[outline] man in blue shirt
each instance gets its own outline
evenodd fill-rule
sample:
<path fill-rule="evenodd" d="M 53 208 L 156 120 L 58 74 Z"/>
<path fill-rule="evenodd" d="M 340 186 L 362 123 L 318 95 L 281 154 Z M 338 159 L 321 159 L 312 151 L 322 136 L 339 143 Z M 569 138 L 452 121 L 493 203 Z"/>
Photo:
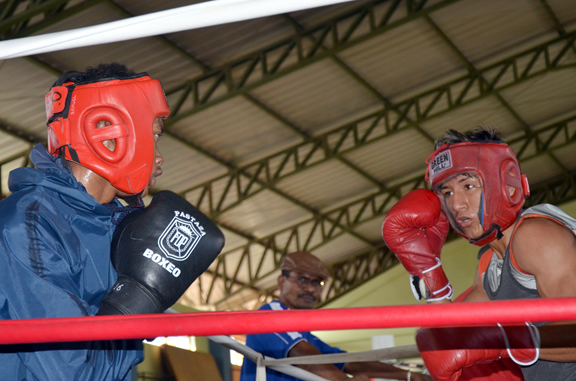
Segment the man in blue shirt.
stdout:
<path fill-rule="evenodd" d="M 312 309 L 320 299 L 325 282 L 330 275 L 329 271 L 318 258 L 307 252 L 295 252 L 286 255 L 281 265 L 282 274 L 278 278 L 278 284 L 280 293 L 279 300 L 264 305 L 260 310 Z M 278 333 L 247 335 L 246 345 L 265 356 L 276 358 L 281 358 L 336 353 L 345 353 L 341 349 L 330 346 L 309 332 L 287 332 Z M 367 381 L 372 377 L 378 377 L 403 380 L 433 380 L 429 377 L 418 373 L 411 373 L 382 362 L 371 362 L 355 362 L 343 364 L 326 364 L 298 365 L 303 369 L 330 380 L 349 380 L 351 374 L 355 380 L 363 380 Z M 242 369 L 241 381 L 254 381 L 256 376 L 256 365 L 253 361 L 245 359 Z M 266 381 L 298 380 L 294 377 L 266 368 Z"/>

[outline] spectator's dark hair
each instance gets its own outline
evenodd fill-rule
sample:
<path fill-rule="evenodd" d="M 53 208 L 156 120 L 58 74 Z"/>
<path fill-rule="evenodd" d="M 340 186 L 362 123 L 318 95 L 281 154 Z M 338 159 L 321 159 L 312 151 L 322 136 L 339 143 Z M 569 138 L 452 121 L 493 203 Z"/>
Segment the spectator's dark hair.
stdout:
<path fill-rule="evenodd" d="M 138 75 L 137 73 L 131 70 L 124 65 L 116 62 L 100 64 L 95 67 L 88 66 L 85 72 L 69 71 L 62 74 L 54 84 L 53 86 L 59 86 L 67 82 L 73 82 L 79 84 L 96 82 L 98 81 L 119 78 L 130 78 Z M 145 75 L 145 72 L 140 74 Z"/>
<path fill-rule="evenodd" d="M 444 135 L 435 140 L 435 150 L 445 144 L 449 144 L 449 145 L 457 143 L 473 141 L 488 141 L 503 142 L 502 134 L 491 127 L 484 126 L 480 126 L 466 132 L 462 133 L 453 129 L 449 129 Z"/>

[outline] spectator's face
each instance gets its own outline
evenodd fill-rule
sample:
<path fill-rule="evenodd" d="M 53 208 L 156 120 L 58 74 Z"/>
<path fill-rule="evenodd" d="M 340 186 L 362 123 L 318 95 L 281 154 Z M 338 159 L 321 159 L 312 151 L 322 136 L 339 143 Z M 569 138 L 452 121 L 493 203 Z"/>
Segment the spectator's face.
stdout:
<path fill-rule="evenodd" d="M 278 278 L 278 282 L 280 293 L 279 301 L 291 309 L 312 309 L 319 302 L 323 288 L 324 280 L 320 277 L 313 275 L 294 271 L 290 271 L 289 276 L 282 275 Z"/>

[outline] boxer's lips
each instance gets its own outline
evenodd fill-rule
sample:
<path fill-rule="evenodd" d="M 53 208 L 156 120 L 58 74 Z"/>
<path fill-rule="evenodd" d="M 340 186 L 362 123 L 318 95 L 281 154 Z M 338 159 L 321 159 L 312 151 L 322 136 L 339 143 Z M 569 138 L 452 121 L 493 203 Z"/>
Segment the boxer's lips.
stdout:
<path fill-rule="evenodd" d="M 161 168 L 158 168 L 151 178 L 150 179 L 149 186 L 152 187 L 156 184 L 156 178 L 162 175 L 163 171 Z"/>
<path fill-rule="evenodd" d="M 456 218 L 456 222 L 462 229 L 470 227 L 473 222 L 473 219 L 468 217 L 463 216 L 461 217 Z"/>

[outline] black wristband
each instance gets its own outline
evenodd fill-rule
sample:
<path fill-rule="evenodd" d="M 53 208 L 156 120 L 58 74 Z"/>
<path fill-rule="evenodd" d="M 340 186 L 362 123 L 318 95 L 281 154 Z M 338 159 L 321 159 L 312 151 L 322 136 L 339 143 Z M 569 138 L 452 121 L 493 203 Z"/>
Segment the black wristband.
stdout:
<path fill-rule="evenodd" d="M 127 276 L 120 275 L 117 281 L 107 294 L 102 301 L 97 315 L 126 315 L 139 314 L 162 313 L 165 309 L 161 300 L 154 292 L 132 278 Z"/>

